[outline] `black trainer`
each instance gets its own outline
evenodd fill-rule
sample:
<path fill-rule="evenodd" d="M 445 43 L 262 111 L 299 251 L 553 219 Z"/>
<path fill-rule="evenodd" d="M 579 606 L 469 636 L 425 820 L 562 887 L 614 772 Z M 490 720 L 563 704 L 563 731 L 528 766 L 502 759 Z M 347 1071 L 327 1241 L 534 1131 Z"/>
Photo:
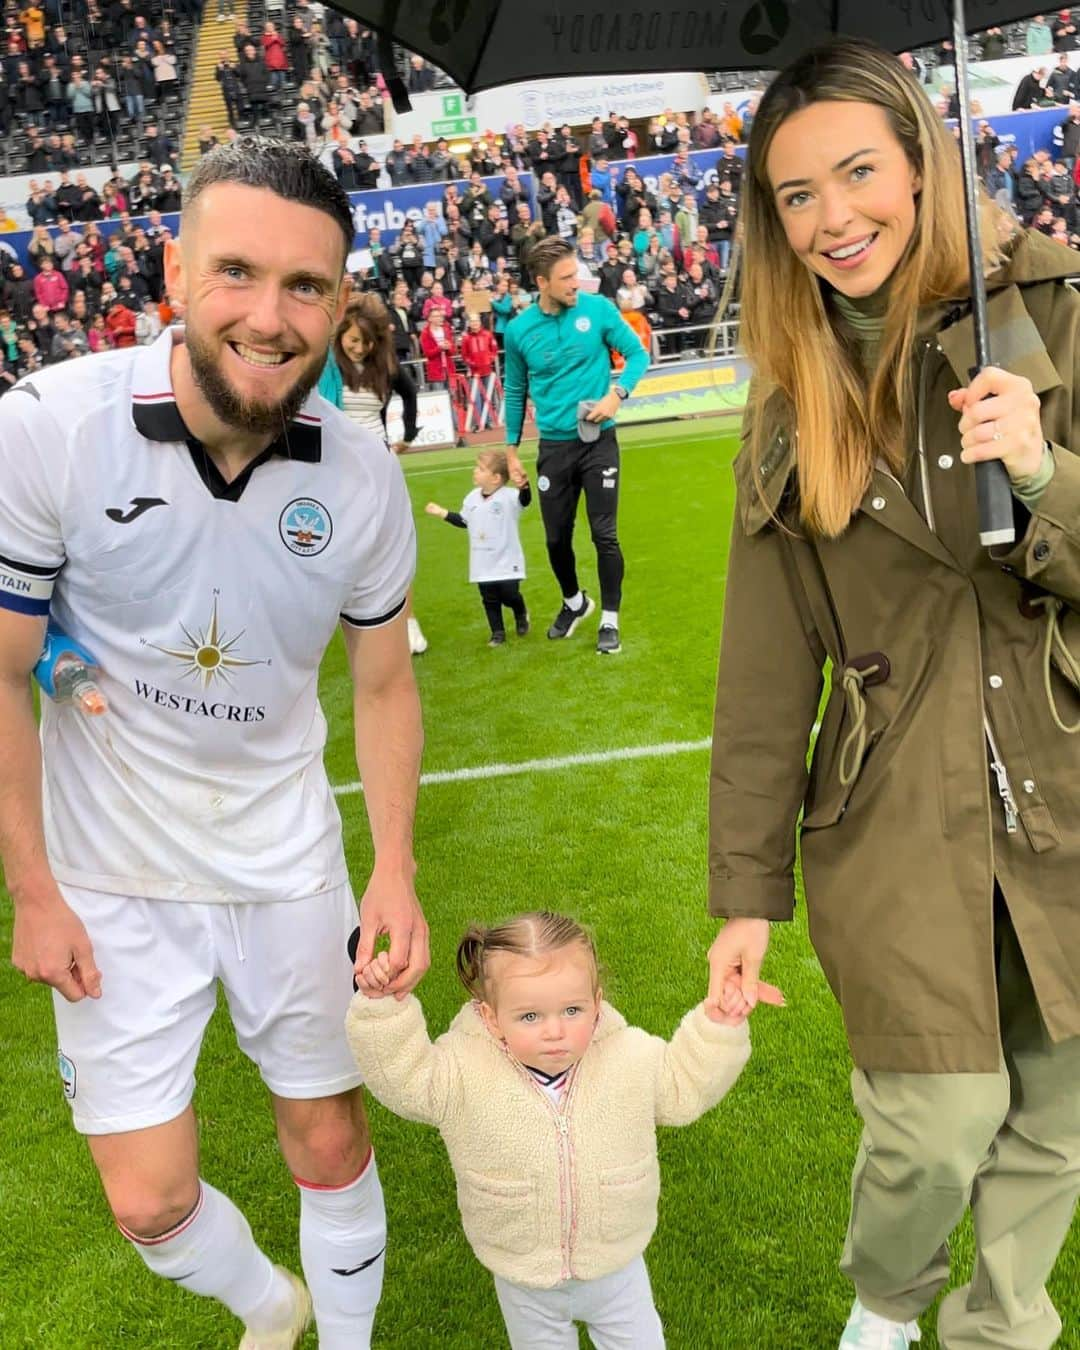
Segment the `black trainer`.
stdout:
<path fill-rule="evenodd" d="M 583 591 L 583 602 L 580 608 L 574 610 L 564 603 L 548 630 L 547 635 L 548 639 L 562 639 L 571 636 L 578 623 L 592 613 L 595 608 L 595 602 Z"/>
<path fill-rule="evenodd" d="M 597 652 L 603 654 L 615 654 L 621 651 L 621 646 L 618 629 L 614 626 L 609 624 L 600 625 L 597 637 Z"/>
<path fill-rule="evenodd" d="M 504 631 L 493 632 L 487 645 L 490 647 L 499 647 L 506 644 L 506 635 Z"/>
<path fill-rule="evenodd" d="M 528 634 L 530 630 L 530 625 L 529 616 L 526 611 L 522 616 L 516 619 L 515 628 L 517 636 L 522 637 Z"/>

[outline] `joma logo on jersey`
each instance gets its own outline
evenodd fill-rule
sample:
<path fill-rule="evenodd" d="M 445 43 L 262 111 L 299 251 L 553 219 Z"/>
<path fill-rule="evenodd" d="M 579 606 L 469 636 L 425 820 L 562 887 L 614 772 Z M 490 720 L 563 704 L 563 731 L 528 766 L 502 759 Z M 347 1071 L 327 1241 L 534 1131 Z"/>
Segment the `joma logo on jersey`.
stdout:
<path fill-rule="evenodd" d="M 279 519 L 279 534 L 286 547 L 299 556 L 313 556 L 323 551 L 329 545 L 333 528 L 329 512 L 322 504 L 312 499 L 295 499 L 284 508 Z"/>

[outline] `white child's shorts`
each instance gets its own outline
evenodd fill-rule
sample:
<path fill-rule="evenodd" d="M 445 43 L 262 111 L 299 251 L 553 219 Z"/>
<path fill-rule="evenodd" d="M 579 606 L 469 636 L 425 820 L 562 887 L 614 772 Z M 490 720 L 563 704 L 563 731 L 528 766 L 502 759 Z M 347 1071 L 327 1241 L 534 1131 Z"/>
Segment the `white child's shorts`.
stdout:
<path fill-rule="evenodd" d="M 569 1280 L 549 1289 L 529 1289 L 495 1276 L 495 1287 L 512 1350 L 577 1350 L 580 1341 L 576 1323 L 584 1323 L 595 1350 L 664 1350 L 665 1342 L 662 1326 L 653 1301 L 649 1278 L 643 1257 L 639 1257 L 625 1267 L 609 1275 L 587 1281 Z"/>
<path fill-rule="evenodd" d="M 269 1091 L 286 1098 L 312 1099 L 348 1091 L 362 1081 L 345 1039 L 344 1019 L 352 993 L 352 968 L 345 945 L 358 920 L 356 904 L 349 885 L 301 900 L 230 905 L 133 898 L 62 885 L 62 894 L 86 927 L 102 979 L 102 997 L 70 1003 L 54 992 L 60 1074 L 80 1134 L 109 1134 L 151 1127 L 178 1117 L 192 1100 L 198 1054 L 222 984 L 240 1048 L 256 1065 Z"/>

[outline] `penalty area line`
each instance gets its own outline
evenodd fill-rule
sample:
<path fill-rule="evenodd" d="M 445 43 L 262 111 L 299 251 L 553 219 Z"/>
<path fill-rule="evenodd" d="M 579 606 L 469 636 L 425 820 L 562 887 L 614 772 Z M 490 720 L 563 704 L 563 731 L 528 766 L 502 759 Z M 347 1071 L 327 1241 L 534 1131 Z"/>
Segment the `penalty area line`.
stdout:
<path fill-rule="evenodd" d="M 709 748 L 712 740 L 706 738 L 692 741 L 677 741 L 507 763 L 494 763 L 445 771 L 428 772 L 421 775 L 421 786 L 478 780 L 562 770 L 575 767 L 651 758 L 666 757 L 703 751 Z M 334 787 L 335 796 L 346 796 L 362 791 L 362 784 L 355 782 Z"/>

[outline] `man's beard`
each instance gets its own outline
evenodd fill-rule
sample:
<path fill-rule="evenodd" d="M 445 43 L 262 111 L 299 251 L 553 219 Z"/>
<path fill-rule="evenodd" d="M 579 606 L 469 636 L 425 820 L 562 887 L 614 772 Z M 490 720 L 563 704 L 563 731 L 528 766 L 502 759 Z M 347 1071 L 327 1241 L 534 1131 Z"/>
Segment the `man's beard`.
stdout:
<path fill-rule="evenodd" d="M 258 434 L 280 433 L 292 422 L 321 376 L 324 359 L 317 359 L 301 370 L 288 392 L 279 401 L 271 403 L 259 402 L 243 398 L 234 388 L 220 368 L 220 361 L 214 353 L 188 325 L 183 336 L 194 381 L 213 412 L 221 422 L 242 432 Z"/>

